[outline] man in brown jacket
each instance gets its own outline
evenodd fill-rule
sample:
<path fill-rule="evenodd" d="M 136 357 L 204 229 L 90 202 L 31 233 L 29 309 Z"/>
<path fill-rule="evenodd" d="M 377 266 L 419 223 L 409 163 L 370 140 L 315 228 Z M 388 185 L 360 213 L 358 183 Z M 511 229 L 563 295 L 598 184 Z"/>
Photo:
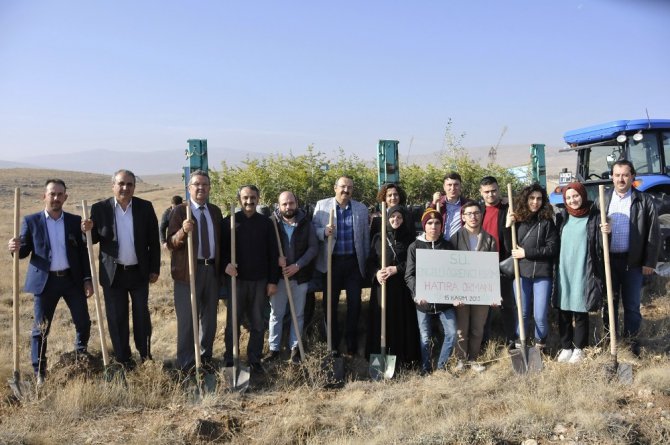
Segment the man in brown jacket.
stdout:
<path fill-rule="evenodd" d="M 211 364 L 213 346 L 216 330 L 220 280 L 219 266 L 220 262 L 220 242 L 221 226 L 223 219 L 221 211 L 218 207 L 207 202 L 210 190 L 210 180 L 208 174 L 200 169 L 191 173 L 189 184 L 190 199 L 173 210 L 168 228 L 167 243 L 172 253 L 171 262 L 171 274 L 174 281 L 174 292 L 175 310 L 177 317 L 177 367 L 185 372 L 194 366 L 195 358 L 190 293 L 187 240 L 188 233 L 193 232 L 194 255 L 197 256 L 195 274 L 195 288 L 200 325 L 201 359 L 205 367 Z M 186 219 L 186 205 L 191 207 L 192 219 Z"/>

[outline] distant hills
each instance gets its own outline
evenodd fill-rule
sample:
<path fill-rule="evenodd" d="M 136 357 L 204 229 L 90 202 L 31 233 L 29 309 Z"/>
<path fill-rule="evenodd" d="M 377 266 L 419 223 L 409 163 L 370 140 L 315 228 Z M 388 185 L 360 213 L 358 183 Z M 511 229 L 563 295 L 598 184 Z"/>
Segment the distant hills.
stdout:
<path fill-rule="evenodd" d="M 61 153 L 27 157 L 21 162 L 0 160 L 0 168 L 37 168 L 110 174 L 121 168 L 126 168 L 140 175 L 181 174 L 183 166 L 188 164 L 183 150 L 163 150 L 148 152 L 136 152 L 101 150 L 89 150 L 75 153 Z M 268 153 L 250 152 L 232 149 L 220 149 L 209 147 L 208 160 L 210 168 L 218 169 L 224 160 L 231 165 L 237 165 L 248 158 L 261 158 L 269 155 Z M 513 167 L 529 164 L 529 145 L 503 145 L 498 148 L 496 163 L 506 167 Z M 574 169 L 575 159 L 574 154 L 558 153 L 558 149 L 546 148 L 547 172 L 549 176 L 555 176 L 564 166 Z M 439 152 L 406 155 L 401 147 L 399 155 L 401 164 L 406 163 L 425 165 L 438 162 L 440 154 Z M 488 154 L 490 147 L 468 147 L 467 151 L 474 160 L 484 164 L 488 163 Z M 371 149 L 369 159 L 374 161 L 376 154 L 375 149 Z"/>

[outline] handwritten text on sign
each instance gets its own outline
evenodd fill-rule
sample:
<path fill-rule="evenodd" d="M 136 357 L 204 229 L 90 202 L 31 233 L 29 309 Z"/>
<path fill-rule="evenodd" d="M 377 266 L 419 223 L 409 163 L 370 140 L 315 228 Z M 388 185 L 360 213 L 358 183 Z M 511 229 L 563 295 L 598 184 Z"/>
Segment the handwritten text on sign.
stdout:
<path fill-rule="evenodd" d="M 482 305 L 499 304 L 501 299 L 500 286 L 499 258 L 497 252 L 483 252 L 423 249 L 416 249 L 416 296 L 431 303 L 452 303 L 460 301 L 466 304 Z"/>

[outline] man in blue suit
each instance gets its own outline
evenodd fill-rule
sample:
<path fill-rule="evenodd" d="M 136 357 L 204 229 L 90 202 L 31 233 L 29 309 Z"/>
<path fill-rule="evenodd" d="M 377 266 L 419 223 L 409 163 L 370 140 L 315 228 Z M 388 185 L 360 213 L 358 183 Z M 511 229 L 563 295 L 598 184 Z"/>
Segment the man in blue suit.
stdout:
<path fill-rule="evenodd" d="M 318 201 L 315 207 L 313 222 L 320 247 L 316 262 L 317 271 L 327 273 L 327 255 L 332 253 L 332 296 L 333 324 L 332 329 L 333 347 L 337 352 L 340 339 L 337 318 L 337 307 L 341 290 L 346 290 L 347 311 L 346 328 L 347 354 L 354 355 L 358 350 L 357 328 L 361 307 L 361 291 L 370 244 L 369 233 L 368 212 L 365 205 L 352 199 L 353 189 L 353 179 L 347 176 L 341 176 L 336 182 L 334 188 L 335 196 Z M 334 238 L 333 251 L 327 253 L 327 239 L 332 234 Z M 333 226 L 329 225 L 330 209 L 335 209 Z M 324 314 L 327 308 L 327 298 L 323 298 Z M 326 288 L 324 277 L 324 294 Z"/>
<path fill-rule="evenodd" d="M 46 356 L 47 344 L 47 337 L 58 301 L 63 297 L 71 313 L 76 332 L 75 348 L 78 353 L 85 353 L 90 335 L 90 321 L 86 299 L 93 294 L 87 250 L 80 228 L 81 217 L 63 211 L 62 207 L 67 198 L 65 182 L 59 179 L 47 179 L 45 186 L 44 200 L 45 206 L 44 211 L 26 216 L 21 227 L 20 237 L 11 239 L 8 244 L 9 251 L 14 254 L 18 251 L 19 257 L 24 258 L 31 254 L 24 290 L 34 294 L 34 322 L 32 330 L 31 351 L 32 363 L 39 386 L 44 382 L 47 364 Z"/>
<path fill-rule="evenodd" d="M 82 231 L 92 230 L 93 243 L 100 243 L 99 262 L 99 275 L 100 283 L 103 288 L 108 326 L 116 361 L 128 369 L 134 368 L 129 341 L 129 317 L 128 304 L 129 296 L 132 303 L 132 311 L 134 342 L 142 362 L 151 358 L 150 347 L 152 329 L 148 304 L 149 284 L 157 281 L 160 271 L 160 248 L 157 217 L 151 202 L 133 196 L 137 179 L 130 170 L 119 170 L 112 177 L 113 197 L 96 203 L 92 205 L 90 219 L 82 222 Z"/>

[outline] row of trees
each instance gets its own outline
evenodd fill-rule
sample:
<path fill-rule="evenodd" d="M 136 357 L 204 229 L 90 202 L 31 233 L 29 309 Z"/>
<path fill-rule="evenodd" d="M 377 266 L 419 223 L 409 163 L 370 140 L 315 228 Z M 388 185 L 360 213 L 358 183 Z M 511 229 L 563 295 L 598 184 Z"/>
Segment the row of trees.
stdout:
<path fill-rule="evenodd" d="M 248 159 L 238 166 L 232 166 L 223 161 L 220 170 L 210 170 L 212 185 L 211 193 L 213 202 L 228 207 L 236 201 L 236 193 L 240 186 L 247 184 L 255 184 L 261 191 L 260 204 L 271 205 L 275 203 L 280 192 L 286 190 L 292 190 L 303 203 L 314 203 L 320 199 L 333 196 L 335 182 L 339 177 L 346 175 L 354 178 L 354 189 L 353 198 L 367 205 L 375 205 L 378 188 L 376 162 L 371 160 L 363 160 L 356 154 L 346 156 L 342 149 L 334 160 L 309 145 L 306 154 L 296 156 L 276 154 L 259 159 Z M 513 183 L 515 190 L 523 186 L 513 174 L 501 166 L 491 164 L 484 166 L 470 158 L 466 150 L 460 144 L 443 151 L 434 164 L 423 166 L 414 164 L 400 165 L 400 184 L 407 193 L 409 205 L 422 205 L 431 200 L 434 192 L 442 189 L 443 176 L 450 171 L 456 171 L 463 177 L 463 195 L 475 198 L 479 197 L 479 182 L 482 177 L 489 175 L 495 176 L 503 189 L 507 183 Z"/>

